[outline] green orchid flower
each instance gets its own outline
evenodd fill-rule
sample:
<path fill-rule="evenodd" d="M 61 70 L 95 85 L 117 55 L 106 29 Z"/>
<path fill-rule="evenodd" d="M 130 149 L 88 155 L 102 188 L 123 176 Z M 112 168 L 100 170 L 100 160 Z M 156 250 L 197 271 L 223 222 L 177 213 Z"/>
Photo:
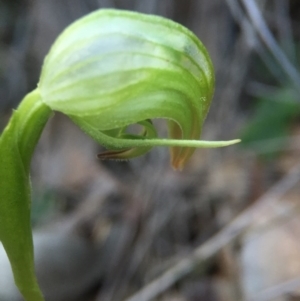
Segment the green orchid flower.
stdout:
<path fill-rule="evenodd" d="M 209 55 L 203 45 L 194 34 L 184 27 L 174 22 L 160 17 L 125 11 L 111 10 L 99 10 L 80 19 L 68 27 L 56 40 L 45 60 L 38 87 L 26 96 L 12 116 L 0 139 L 0 238 L 11 262 L 16 284 L 27 301 L 40 301 L 44 300 L 37 284 L 34 271 L 32 239 L 30 223 L 30 191 L 29 170 L 32 154 L 42 131 L 53 110 L 68 115 L 84 132 L 108 149 L 97 156 L 103 159 L 126 159 L 143 155 L 155 146 L 170 146 L 172 166 L 176 169 L 182 169 L 196 148 L 223 147 L 240 141 L 199 141 L 203 123 L 208 112 L 214 89 L 214 71 Z M 157 118 L 166 119 L 168 123 L 168 139 L 159 139 L 152 120 Z M 130 134 L 126 129 L 133 124 L 139 124 L 144 130 L 139 134 Z"/>

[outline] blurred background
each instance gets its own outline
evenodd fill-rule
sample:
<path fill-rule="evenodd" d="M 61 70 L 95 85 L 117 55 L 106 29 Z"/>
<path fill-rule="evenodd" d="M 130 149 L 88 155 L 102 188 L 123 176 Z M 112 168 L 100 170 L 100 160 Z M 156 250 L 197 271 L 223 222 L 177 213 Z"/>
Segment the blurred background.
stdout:
<path fill-rule="evenodd" d="M 95 156 L 102 148 L 85 135 L 63 115 L 57 114 L 48 122 L 36 150 L 32 163 L 33 202 L 32 207 L 37 275 L 48 301 L 214 301 L 263 300 L 292 301 L 300 300 L 300 77 L 300 2 L 296 0 L 26 0 L 0 0 L 0 129 L 4 128 L 12 112 L 27 92 L 35 88 L 44 58 L 54 40 L 65 27 L 81 16 L 100 8 L 118 8 L 165 16 L 187 26 L 200 38 L 211 54 L 216 73 L 216 90 L 212 106 L 204 127 L 202 138 L 208 140 L 243 139 L 242 144 L 222 149 L 197 150 L 183 172 L 174 172 L 170 166 L 167 148 L 156 148 L 143 157 L 126 162 L 98 161 Z M 4 251 L 0 247 L 0 301 L 22 301 L 14 286 L 10 270 Z"/>

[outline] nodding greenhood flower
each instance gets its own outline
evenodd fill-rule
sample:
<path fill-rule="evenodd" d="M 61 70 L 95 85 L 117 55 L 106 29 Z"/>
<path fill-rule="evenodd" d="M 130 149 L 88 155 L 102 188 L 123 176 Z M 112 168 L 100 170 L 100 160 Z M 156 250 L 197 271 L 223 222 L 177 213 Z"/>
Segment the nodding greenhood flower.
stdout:
<path fill-rule="evenodd" d="M 171 159 L 173 167 L 181 169 L 194 151 L 194 147 L 210 147 L 227 145 L 233 142 L 196 143 L 193 145 L 189 142 L 180 140 L 195 140 L 199 139 L 203 123 L 209 108 L 214 88 L 214 76 L 213 67 L 209 56 L 203 45 L 193 33 L 175 22 L 159 17 L 130 12 L 113 10 L 100 10 L 76 22 L 65 30 L 52 47 L 45 61 L 38 89 L 42 99 L 51 109 L 65 113 L 87 133 L 110 150 L 98 157 L 122 159 L 131 158 L 145 153 L 153 146 L 162 145 L 171 146 Z M 156 139 L 156 132 L 150 120 L 155 118 L 164 118 L 168 120 L 169 136 L 171 140 Z M 135 136 L 126 134 L 126 126 L 136 123 L 142 124 L 145 129 L 141 135 Z"/>
<path fill-rule="evenodd" d="M 236 143 L 240 140 L 224 141 L 198 141 L 205 118 L 208 112 L 214 89 L 214 75 L 212 63 L 206 49 L 194 34 L 179 24 L 160 17 L 118 10 L 99 10 L 79 20 L 71 25 L 59 36 L 46 57 L 38 87 L 24 98 L 0 138 L 0 238 L 7 252 L 12 265 L 16 283 L 26 300 L 35 301 L 43 300 L 34 276 L 32 242 L 30 224 L 30 197 L 29 168 L 32 154 L 41 132 L 52 111 L 62 112 L 68 116 L 84 131 L 104 146 L 109 150 L 97 156 L 104 159 L 124 159 L 131 158 L 144 154 L 154 146 L 170 146 L 172 166 L 176 169 L 181 169 L 197 147 L 219 147 Z M 167 119 L 169 139 L 159 139 L 152 120 L 159 118 Z M 127 132 L 128 125 L 139 124 L 144 129 L 138 136 Z"/>

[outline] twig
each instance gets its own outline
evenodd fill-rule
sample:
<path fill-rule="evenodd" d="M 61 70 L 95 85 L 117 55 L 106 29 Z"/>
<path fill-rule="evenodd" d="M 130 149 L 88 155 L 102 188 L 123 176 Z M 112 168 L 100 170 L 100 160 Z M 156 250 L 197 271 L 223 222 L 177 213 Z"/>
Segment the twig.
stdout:
<path fill-rule="evenodd" d="M 266 50 L 264 45 L 262 43 L 258 38 L 255 30 L 253 26 L 248 19 L 242 9 L 238 0 L 226 0 L 227 5 L 234 19 L 240 26 L 243 32 L 247 42 L 249 49 L 255 50 L 258 55 L 265 64 L 271 73 L 280 83 L 284 84 L 285 80 L 279 72 L 269 54 Z"/>
<path fill-rule="evenodd" d="M 233 18 L 235 22 L 239 24 L 246 38 L 247 43 L 249 48 L 255 48 L 257 45 L 258 41 L 254 30 L 253 27 L 249 21 L 245 16 L 245 14 L 242 9 L 239 2 L 236 0 L 225 0 Z"/>
<path fill-rule="evenodd" d="M 300 166 L 296 166 L 282 179 L 260 198 L 256 202 L 256 203 L 241 214 L 221 231 L 195 250 L 190 256 L 181 260 L 172 268 L 168 270 L 162 275 L 147 285 L 133 296 L 124 301 L 150 301 L 169 288 L 179 280 L 194 270 L 195 266 L 200 262 L 206 260 L 216 254 L 220 249 L 239 236 L 245 230 L 250 226 L 256 214 L 261 212 L 261 210 L 280 198 L 300 180 Z"/>
<path fill-rule="evenodd" d="M 246 300 L 249 301 L 268 301 L 287 294 L 292 293 L 297 289 L 298 291 L 300 284 L 300 278 L 295 278 L 287 281 L 271 287 L 262 291 L 262 292 L 257 294 L 253 297 L 249 299 Z"/>
<path fill-rule="evenodd" d="M 263 17 L 255 1 L 253 0 L 241 0 L 252 23 L 258 35 L 262 41 L 268 49 L 273 55 L 287 75 L 288 75 L 297 91 L 300 91 L 300 76 L 298 72 L 291 63 L 278 44 L 272 34 L 263 18 Z"/>
<path fill-rule="evenodd" d="M 289 17 L 290 2 L 288 1 L 275 0 L 275 12 L 278 35 L 279 42 L 281 46 L 285 51 L 285 52 L 289 58 L 293 63 L 297 62 L 296 56 L 295 42 L 293 37 L 293 33 L 290 15 Z"/>

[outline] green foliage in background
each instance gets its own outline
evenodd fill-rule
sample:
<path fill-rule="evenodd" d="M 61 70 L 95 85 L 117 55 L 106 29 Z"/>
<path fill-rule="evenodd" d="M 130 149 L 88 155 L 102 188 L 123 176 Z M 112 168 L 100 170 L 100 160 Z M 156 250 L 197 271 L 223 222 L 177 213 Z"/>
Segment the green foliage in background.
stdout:
<path fill-rule="evenodd" d="M 242 141 L 241 146 L 252 149 L 263 155 L 264 159 L 273 159 L 278 153 L 277 149 L 282 149 L 290 132 L 291 126 L 296 117 L 300 117 L 300 105 L 294 91 L 287 88 L 280 89 L 274 94 L 262 98 L 258 100 L 255 106 L 255 111 L 254 115 L 241 133 L 241 137 Z"/>

